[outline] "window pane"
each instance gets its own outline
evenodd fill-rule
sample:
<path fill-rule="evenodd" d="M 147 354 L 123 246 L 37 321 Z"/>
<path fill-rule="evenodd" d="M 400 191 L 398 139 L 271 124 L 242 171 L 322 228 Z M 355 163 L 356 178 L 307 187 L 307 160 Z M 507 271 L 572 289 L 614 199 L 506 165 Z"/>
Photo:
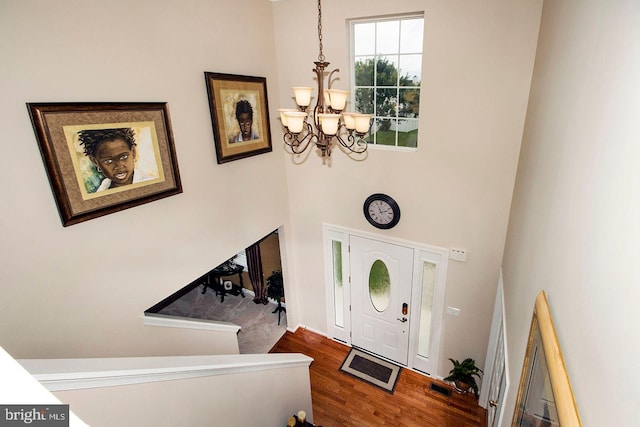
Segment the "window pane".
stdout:
<path fill-rule="evenodd" d="M 417 147 L 417 138 L 418 134 L 417 125 L 417 120 L 399 120 L 399 124 L 398 126 L 399 130 L 397 134 L 398 139 L 397 146 L 406 147 L 410 147 L 414 148 Z M 402 129 L 406 124 L 408 122 L 415 122 L 415 129 L 407 131 L 402 131 Z"/>
<path fill-rule="evenodd" d="M 388 55 L 379 57 L 376 62 L 376 79 L 375 81 L 377 86 L 398 86 L 398 56 Z"/>
<path fill-rule="evenodd" d="M 332 241 L 333 274 L 334 296 L 334 307 L 335 317 L 334 322 L 337 327 L 344 327 L 344 293 L 342 271 L 342 242 L 338 241 Z"/>
<path fill-rule="evenodd" d="M 391 126 L 396 121 L 392 119 L 385 119 L 377 118 L 375 121 L 375 134 L 374 136 L 375 144 L 379 145 L 394 146 L 396 145 L 396 132 L 390 130 Z"/>
<path fill-rule="evenodd" d="M 381 54 L 392 53 L 397 53 L 399 48 L 400 26 L 399 21 L 382 21 L 377 24 L 376 42 L 377 48 L 377 53 Z"/>
<path fill-rule="evenodd" d="M 423 45 L 423 32 L 424 20 L 421 18 L 417 19 L 402 20 L 401 24 L 400 49 L 400 53 L 421 53 Z"/>
<path fill-rule="evenodd" d="M 394 87 L 393 89 L 376 89 L 376 116 L 383 117 L 396 117 L 396 106 L 398 101 L 397 96 L 397 91 Z"/>
<path fill-rule="evenodd" d="M 374 61 L 373 57 L 357 57 L 355 64 L 355 86 L 374 86 Z"/>
<path fill-rule="evenodd" d="M 375 23 L 362 23 L 354 24 L 354 55 L 371 55 L 375 54 Z"/>
<path fill-rule="evenodd" d="M 374 89 L 362 88 L 358 88 L 355 92 L 355 110 L 361 113 L 370 114 L 374 114 Z"/>
<path fill-rule="evenodd" d="M 380 260 L 376 260 L 372 265 L 369 276 L 369 293 L 371 301 L 375 309 L 379 312 L 383 312 L 389 307 L 390 301 L 390 278 L 388 270 L 384 262 Z"/>
<path fill-rule="evenodd" d="M 412 89 L 399 89 L 399 98 L 398 113 L 399 117 L 415 118 L 419 117 L 420 89 L 416 88 L 415 89 L 411 88 Z"/>
<path fill-rule="evenodd" d="M 435 275 L 436 265 L 429 262 L 423 262 L 423 268 L 422 291 L 421 305 L 418 348 L 418 355 L 428 358 L 429 354 L 430 338 L 432 315 L 433 297 L 435 285 Z"/>
<path fill-rule="evenodd" d="M 421 75 L 422 55 L 400 55 L 399 62 L 400 86 L 419 86 L 421 82 Z"/>

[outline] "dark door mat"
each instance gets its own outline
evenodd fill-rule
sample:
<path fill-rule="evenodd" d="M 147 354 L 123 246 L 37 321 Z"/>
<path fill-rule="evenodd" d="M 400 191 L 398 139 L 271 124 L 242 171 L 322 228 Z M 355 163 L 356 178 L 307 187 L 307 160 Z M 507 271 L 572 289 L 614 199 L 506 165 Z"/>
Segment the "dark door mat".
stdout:
<path fill-rule="evenodd" d="M 398 379 L 401 371 L 401 367 L 382 359 L 376 357 L 352 347 L 339 370 L 363 381 L 380 388 L 389 393 L 393 394 Z"/>

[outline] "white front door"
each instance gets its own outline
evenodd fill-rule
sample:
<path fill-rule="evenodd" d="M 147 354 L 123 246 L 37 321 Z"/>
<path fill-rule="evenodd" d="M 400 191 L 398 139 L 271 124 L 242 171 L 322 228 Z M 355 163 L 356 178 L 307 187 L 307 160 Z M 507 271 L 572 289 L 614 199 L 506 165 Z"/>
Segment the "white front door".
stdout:
<path fill-rule="evenodd" d="M 352 235 L 350 239 L 351 287 L 351 311 L 352 345 L 356 346 L 404 365 L 408 364 L 409 335 L 411 322 L 411 295 L 414 252 L 412 248 Z"/>

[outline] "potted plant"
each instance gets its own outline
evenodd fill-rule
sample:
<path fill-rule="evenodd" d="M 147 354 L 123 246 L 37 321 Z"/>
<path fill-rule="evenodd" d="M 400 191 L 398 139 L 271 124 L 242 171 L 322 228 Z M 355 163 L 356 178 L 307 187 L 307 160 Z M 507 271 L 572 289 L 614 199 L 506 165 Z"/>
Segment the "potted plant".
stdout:
<path fill-rule="evenodd" d="M 465 358 L 462 362 L 449 358 L 453 365 L 453 369 L 450 370 L 448 377 L 444 378 L 445 381 L 453 381 L 457 390 L 461 392 L 466 392 L 470 389 L 473 389 L 475 395 L 478 396 L 478 386 L 474 377 L 475 376 L 480 380 L 480 373 L 484 372 L 475 365 L 475 361 L 470 358 Z"/>
<path fill-rule="evenodd" d="M 283 277 L 281 271 L 273 271 L 271 275 L 266 279 L 267 287 L 267 296 L 275 300 L 278 305 L 272 313 L 278 313 L 278 326 L 280 323 L 280 317 L 282 312 L 286 312 L 286 308 L 282 307 L 281 301 L 284 296 L 284 292 Z"/>

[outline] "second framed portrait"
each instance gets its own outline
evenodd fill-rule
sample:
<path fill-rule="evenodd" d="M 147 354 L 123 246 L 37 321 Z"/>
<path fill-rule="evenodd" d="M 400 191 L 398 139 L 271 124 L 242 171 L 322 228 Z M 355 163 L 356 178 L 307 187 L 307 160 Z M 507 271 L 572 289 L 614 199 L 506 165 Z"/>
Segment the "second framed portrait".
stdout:
<path fill-rule="evenodd" d="M 272 151 L 266 82 L 267 78 L 208 72 L 204 72 L 207 88 L 218 164 Z"/>

